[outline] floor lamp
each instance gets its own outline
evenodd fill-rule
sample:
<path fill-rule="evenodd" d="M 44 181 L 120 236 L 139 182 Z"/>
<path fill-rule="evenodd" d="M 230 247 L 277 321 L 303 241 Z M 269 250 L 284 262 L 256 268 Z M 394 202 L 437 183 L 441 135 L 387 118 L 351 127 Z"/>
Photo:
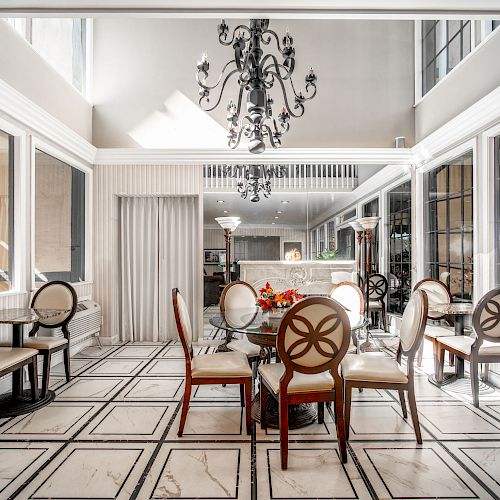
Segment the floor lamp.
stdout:
<path fill-rule="evenodd" d="M 225 280 L 225 284 L 229 284 L 231 281 L 231 260 L 230 255 L 232 234 L 239 225 L 241 221 L 239 217 L 219 217 L 215 219 L 224 230 L 224 235 L 226 247 L 226 261 Z"/>
<path fill-rule="evenodd" d="M 358 286 L 361 286 L 361 245 L 363 238 L 363 234 L 364 230 L 360 223 L 356 220 L 349 223 L 349 224 L 353 229 L 356 232 L 358 245 L 357 250 L 357 282 Z"/>

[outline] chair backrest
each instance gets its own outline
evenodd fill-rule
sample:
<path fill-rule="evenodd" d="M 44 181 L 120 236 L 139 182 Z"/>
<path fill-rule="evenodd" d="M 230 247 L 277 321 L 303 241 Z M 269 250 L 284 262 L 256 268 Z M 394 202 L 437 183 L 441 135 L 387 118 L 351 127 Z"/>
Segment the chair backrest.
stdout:
<path fill-rule="evenodd" d="M 66 326 L 73 317 L 76 312 L 77 302 L 77 295 L 75 290 L 69 283 L 62 281 L 51 281 L 41 286 L 36 292 L 31 302 L 32 309 L 53 309 L 67 311 L 55 316 L 38 321 L 38 325 L 48 328 L 55 328 L 62 327 L 65 334 Z"/>
<path fill-rule="evenodd" d="M 409 369 L 413 370 L 413 359 L 422 341 L 427 319 L 428 307 L 428 301 L 426 293 L 422 290 L 417 290 L 412 293 L 404 311 L 401 321 L 400 334 L 400 342 L 398 352 L 398 361 L 403 353 L 408 358 L 408 365 Z"/>
<path fill-rule="evenodd" d="M 349 281 L 344 281 L 335 286 L 330 293 L 330 297 L 342 305 L 346 310 L 362 314 L 364 313 L 364 298 L 361 289 L 355 284 Z"/>
<path fill-rule="evenodd" d="M 293 305 L 285 315 L 279 327 L 277 342 L 278 353 L 285 366 L 285 373 L 280 382 L 281 390 L 285 391 L 295 371 L 307 374 L 314 374 L 330 370 L 336 383 L 341 383 L 338 367 L 348 348 L 350 340 L 350 327 L 347 315 L 343 307 L 332 299 L 325 297 L 309 297 Z"/>
<path fill-rule="evenodd" d="M 175 319 L 177 328 L 185 356 L 186 364 L 186 371 L 190 370 L 190 362 L 193 356 L 192 341 L 192 328 L 188 308 L 182 296 L 177 288 L 172 288 L 172 299 Z"/>
<path fill-rule="evenodd" d="M 433 305 L 441 303 L 452 303 L 452 297 L 449 289 L 446 284 L 439 280 L 427 278 L 420 281 L 415 285 L 413 290 L 424 290 L 428 299 L 428 318 L 432 320 L 437 320 L 441 319 L 445 316 L 443 313 L 433 310 Z"/>
<path fill-rule="evenodd" d="M 221 312 L 232 309 L 249 309 L 255 306 L 257 301 L 257 294 L 253 287 L 248 282 L 238 280 L 228 284 L 222 291 L 220 302 L 220 308 Z"/>
<path fill-rule="evenodd" d="M 490 342 L 500 342 L 500 288 L 495 288 L 484 295 L 478 303 L 475 308 L 472 320 L 473 326 L 477 336 L 480 341 L 476 347 L 479 347 L 483 340 L 486 340 Z"/>
<path fill-rule="evenodd" d="M 383 301 L 387 294 L 388 288 L 388 284 L 387 279 L 383 275 L 378 273 L 374 273 L 369 276 L 368 288 L 369 300 L 378 300 Z"/>

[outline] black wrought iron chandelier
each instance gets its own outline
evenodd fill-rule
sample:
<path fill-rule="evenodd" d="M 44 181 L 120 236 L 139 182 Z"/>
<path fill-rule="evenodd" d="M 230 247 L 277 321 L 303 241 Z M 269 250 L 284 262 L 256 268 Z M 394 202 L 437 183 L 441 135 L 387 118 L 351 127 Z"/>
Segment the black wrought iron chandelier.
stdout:
<path fill-rule="evenodd" d="M 261 153 L 266 149 L 265 140 L 266 138 L 274 149 L 281 146 L 281 138 L 290 128 L 290 117 L 298 118 L 304 114 L 304 102 L 313 98 L 316 94 L 316 77 L 312 66 L 305 78 L 305 90 L 296 91 L 292 79 L 295 66 L 295 51 L 292 38 L 287 30 L 281 44 L 278 35 L 269 28 L 269 19 L 251 19 L 250 26 L 240 25 L 233 29 L 232 37 L 228 40 L 229 29 L 224 20 L 218 25 L 219 42 L 226 47 L 232 45 L 234 52 L 234 58 L 225 64 L 218 79 L 214 85 L 207 84 L 209 64 L 206 52 L 197 65 L 198 71 L 196 77 L 199 87 L 199 105 L 206 111 L 212 111 L 219 105 L 227 82 L 234 75 L 238 75 L 239 92 L 237 102 L 230 101 L 227 107 L 228 135 L 228 145 L 234 149 L 239 145 L 242 134 L 249 139 L 248 149 L 252 153 Z M 281 89 L 284 104 L 276 120 L 272 111 L 273 100 L 268 92 L 274 85 L 276 81 Z M 264 54 L 261 45 L 269 45 L 274 38 L 277 48 L 284 60 L 281 64 L 273 53 Z M 294 103 L 290 106 L 285 85 L 286 81 L 290 82 Z M 210 101 L 210 92 L 220 86 L 220 91 L 213 106 Z M 247 114 L 240 119 L 243 95 L 246 90 L 246 106 Z"/>
<path fill-rule="evenodd" d="M 281 178 L 286 174 L 286 167 L 282 165 L 232 165 L 223 167 L 223 175 L 234 178 L 238 178 L 237 189 L 243 199 L 246 199 L 250 194 L 250 201 L 257 202 L 260 200 L 260 192 L 267 198 L 271 195 L 271 181 L 272 177 Z"/>

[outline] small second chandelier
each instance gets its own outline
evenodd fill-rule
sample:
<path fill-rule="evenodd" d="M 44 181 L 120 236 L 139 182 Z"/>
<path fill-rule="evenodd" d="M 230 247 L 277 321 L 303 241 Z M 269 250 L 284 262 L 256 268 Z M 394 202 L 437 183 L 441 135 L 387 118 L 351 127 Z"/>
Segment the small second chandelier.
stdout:
<path fill-rule="evenodd" d="M 290 117 L 298 118 L 304 114 L 304 102 L 313 98 L 316 94 L 316 76 L 312 67 L 305 77 L 305 90 L 296 91 L 291 77 L 295 67 L 295 51 L 292 38 L 287 30 L 281 44 L 278 35 L 269 28 L 269 19 L 251 19 L 250 26 L 240 25 L 233 29 L 232 37 L 228 40 L 229 29 L 224 20 L 218 25 L 219 42 L 225 46 L 233 46 L 235 57 L 225 64 L 218 79 L 214 85 L 207 85 L 209 65 L 206 52 L 197 65 L 198 71 L 196 77 L 199 88 L 199 105 L 206 111 L 211 111 L 219 105 L 227 82 L 234 75 L 238 75 L 239 92 L 237 102 L 230 101 L 227 107 L 228 135 L 228 145 L 234 149 L 239 145 L 242 134 L 249 139 L 248 150 L 252 153 L 262 153 L 266 147 L 264 139 L 267 139 L 273 148 L 281 147 L 281 138 L 289 129 Z M 281 90 L 284 104 L 277 118 L 273 117 L 272 106 L 274 102 L 268 92 L 276 82 Z M 265 55 L 261 46 L 270 44 L 273 39 L 284 61 L 280 62 L 272 52 Z M 293 95 L 293 104 L 289 102 L 285 86 L 288 79 Z M 210 101 L 210 92 L 222 84 L 213 105 Z M 240 118 L 244 91 L 246 91 L 246 115 Z"/>

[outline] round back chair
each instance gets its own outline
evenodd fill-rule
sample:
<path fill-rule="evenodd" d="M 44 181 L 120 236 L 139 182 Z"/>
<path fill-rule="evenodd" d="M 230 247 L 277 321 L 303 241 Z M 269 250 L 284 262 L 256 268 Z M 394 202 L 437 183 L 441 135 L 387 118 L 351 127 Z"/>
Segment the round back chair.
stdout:
<path fill-rule="evenodd" d="M 370 301 L 383 301 L 388 291 L 388 284 L 387 279 L 383 275 L 378 273 L 374 273 L 369 276 L 368 287 L 368 293 Z"/>
<path fill-rule="evenodd" d="M 292 378 L 294 371 L 306 374 L 316 374 L 329 370 L 335 382 L 335 387 L 342 387 L 338 367 L 348 348 L 350 340 L 350 326 L 348 317 L 343 307 L 332 299 L 325 297 L 311 297 L 302 300 L 291 307 L 282 320 L 278 331 L 277 344 L 278 353 L 285 367 L 285 372 L 280 381 L 280 390 L 282 394 L 286 394 L 288 384 Z"/>
<path fill-rule="evenodd" d="M 422 341 L 427 319 L 428 309 L 428 301 L 426 293 L 422 290 L 417 290 L 412 293 L 404 311 L 401 321 L 400 334 L 400 346 L 398 352 L 399 355 L 403 354 L 408 357 L 408 365 L 409 369 L 413 370 L 413 359 Z"/>
<path fill-rule="evenodd" d="M 441 303 L 452 303 L 452 297 L 449 288 L 442 281 L 430 278 L 426 278 L 418 282 L 414 287 L 413 291 L 421 290 L 426 293 L 428 300 L 428 318 L 432 320 L 438 320 L 442 319 L 446 316 L 439 312 L 433 310 L 433 305 Z"/>
<path fill-rule="evenodd" d="M 257 300 L 257 293 L 249 283 L 240 280 L 229 283 L 222 292 L 220 303 L 220 310 L 227 323 L 235 328 L 244 327 L 249 323 L 248 313 L 243 318 L 240 311 L 244 310 L 250 311 L 253 309 L 257 310 L 256 306 Z"/>
<path fill-rule="evenodd" d="M 478 303 L 474 311 L 472 321 L 475 332 L 478 338 L 474 346 L 474 349 L 478 349 L 483 341 L 486 341 L 496 343 L 500 343 L 500 288 L 496 288 L 485 294 Z"/>
<path fill-rule="evenodd" d="M 43 327 L 52 328 L 62 327 L 65 334 L 66 326 L 73 317 L 76 312 L 77 302 L 77 295 L 73 287 L 69 284 L 63 281 L 51 281 L 41 286 L 36 292 L 31 302 L 31 308 L 35 309 L 48 309 L 63 310 L 60 314 L 38 321 L 38 325 Z"/>
<path fill-rule="evenodd" d="M 187 305 L 182 296 L 177 288 L 172 288 L 172 299 L 175 319 L 178 332 L 185 355 L 186 365 L 186 373 L 190 372 L 191 365 L 190 362 L 193 356 L 192 340 L 193 336 L 191 322 Z"/>
<path fill-rule="evenodd" d="M 330 297 L 339 303 L 348 311 L 358 313 L 362 315 L 364 312 L 364 298 L 361 289 L 355 284 L 349 281 L 343 281 L 336 285 L 330 292 Z"/>

